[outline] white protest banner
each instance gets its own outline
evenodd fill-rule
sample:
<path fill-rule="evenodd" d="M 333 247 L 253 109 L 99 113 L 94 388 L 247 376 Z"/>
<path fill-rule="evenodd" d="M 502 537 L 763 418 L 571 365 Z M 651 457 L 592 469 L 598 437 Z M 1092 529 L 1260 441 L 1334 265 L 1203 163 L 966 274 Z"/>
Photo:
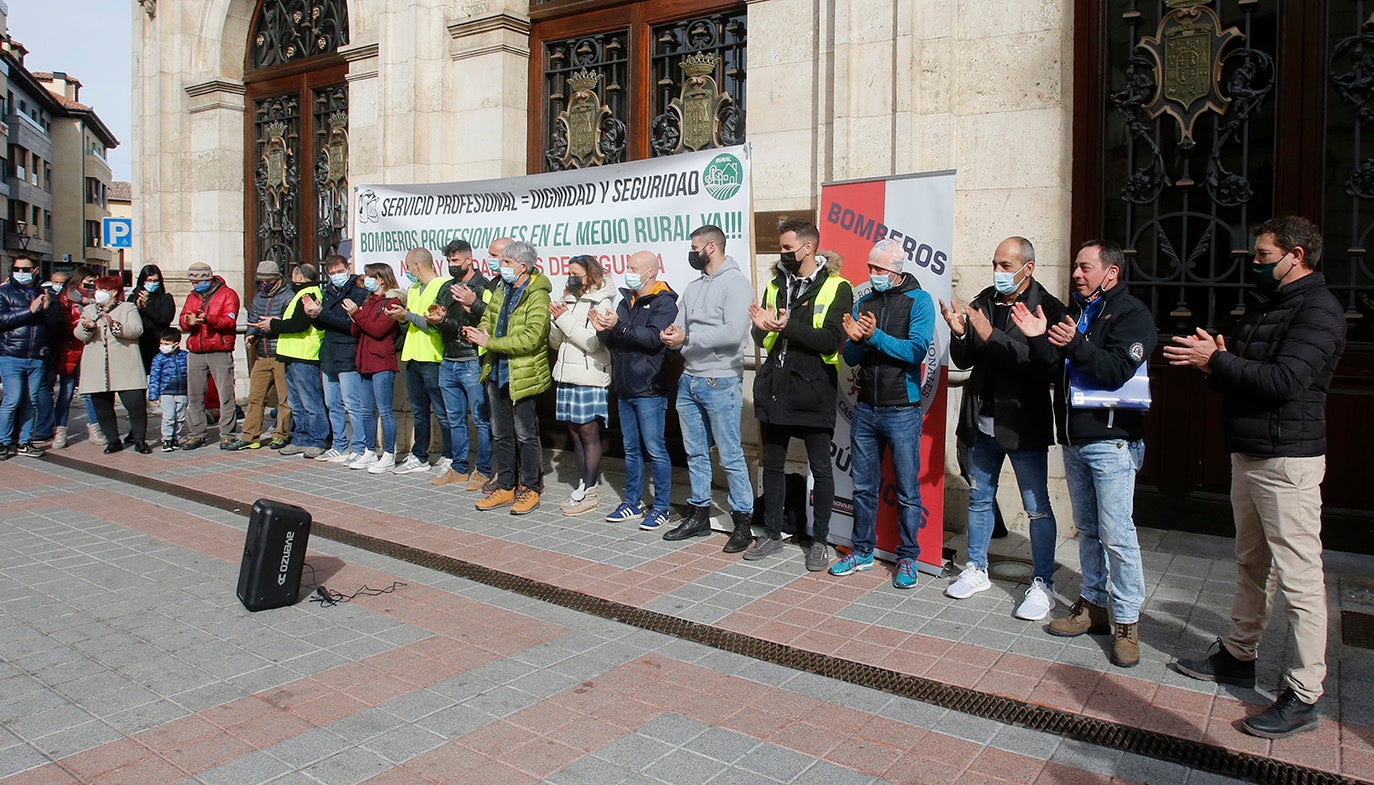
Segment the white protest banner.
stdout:
<path fill-rule="evenodd" d="M 587 254 L 598 258 L 620 286 L 628 256 L 644 249 L 658 254 L 664 265 L 663 279 L 679 292 L 699 274 L 686 264 L 692 230 L 709 223 L 720 227 L 727 237 L 727 252 L 749 270 L 752 246 L 749 146 L 739 146 L 618 164 L 512 178 L 456 183 L 404 185 L 361 185 L 356 188 L 357 222 L 352 254 L 355 270 L 370 262 L 389 263 L 398 271 L 405 254 L 415 247 L 427 248 L 439 259 L 442 247 L 452 239 L 467 239 L 480 259 L 491 241 L 505 236 L 532 244 L 539 254 L 541 270 L 555 279 L 556 289 L 570 257 Z"/>
<path fill-rule="evenodd" d="M 901 242 L 906 253 L 904 271 L 914 275 L 933 301 L 950 301 L 955 189 L 954 173 L 945 172 L 823 185 L 818 225 L 822 238 L 821 247 L 835 250 L 844 258 L 843 273 L 854 285 L 856 302 L 871 290 L 866 262 L 869 250 L 881 239 L 891 238 Z M 942 563 L 946 390 L 949 336 L 948 327 L 936 310 L 934 339 L 926 355 L 921 393 L 922 423 L 919 473 L 923 523 L 918 539 L 922 571 L 937 572 Z M 853 514 L 849 423 L 857 392 L 855 370 L 846 365 L 841 368 L 839 411 L 831 449 L 835 476 L 835 505 L 830 528 L 832 541 L 849 543 L 853 525 Z M 891 559 L 898 543 L 896 494 L 890 459 L 884 459 L 877 520 L 877 547 L 879 553 Z"/>

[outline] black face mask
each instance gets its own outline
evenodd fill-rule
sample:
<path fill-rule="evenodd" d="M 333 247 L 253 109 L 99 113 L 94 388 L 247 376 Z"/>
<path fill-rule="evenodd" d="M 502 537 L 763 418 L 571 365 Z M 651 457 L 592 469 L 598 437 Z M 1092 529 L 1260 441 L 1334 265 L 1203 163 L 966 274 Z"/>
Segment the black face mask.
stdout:
<path fill-rule="evenodd" d="M 798 274 L 801 266 L 801 261 L 797 259 L 795 251 L 785 251 L 780 254 L 779 265 L 781 269 L 794 276 Z"/>
<path fill-rule="evenodd" d="M 451 278 L 460 279 L 466 275 L 467 271 L 463 266 L 457 265 L 449 265 L 448 271 Z"/>
<path fill-rule="evenodd" d="M 292 284 L 292 288 L 294 292 L 299 292 L 304 290 L 314 285 L 312 282 L 297 283 L 293 281 Z"/>
<path fill-rule="evenodd" d="M 583 287 L 583 276 L 573 275 L 568 275 L 566 278 L 565 288 L 570 291 L 580 291 Z"/>
<path fill-rule="evenodd" d="M 699 252 L 691 249 L 688 254 L 688 263 L 694 270 L 703 271 L 709 262 L 709 259 Z"/>

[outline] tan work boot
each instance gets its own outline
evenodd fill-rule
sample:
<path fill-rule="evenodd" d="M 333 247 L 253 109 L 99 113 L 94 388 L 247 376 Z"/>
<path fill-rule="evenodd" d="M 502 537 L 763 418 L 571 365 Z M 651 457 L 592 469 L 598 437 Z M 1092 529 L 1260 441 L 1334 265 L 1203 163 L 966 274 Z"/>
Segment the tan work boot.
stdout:
<path fill-rule="evenodd" d="M 516 495 L 514 489 L 498 489 L 475 504 L 477 510 L 489 510 L 514 504 L 516 500 Z"/>
<path fill-rule="evenodd" d="M 469 478 L 468 474 L 458 472 L 450 468 L 442 474 L 432 479 L 431 484 L 435 486 L 445 485 L 454 483 L 467 482 Z"/>
<path fill-rule="evenodd" d="M 1116 626 L 1111 660 L 1114 665 L 1124 668 L 1136 666 L 1140 661 L 1138 623 L 1118 623 Z"/>
<path fill-rule="evenodd" d="M 540 496 L 538 492 L 526 487 L 520 486 L 515 492 L 515 500 L 509 514 L 516 515 L 522 515 L 530 512 L 540 506 Z"/>
<path fill-rule="evenodd" d="M 464 490 L 469 491 L 480 491 L 484 484 L 491 478 L 474 469 L 470 474 Z"/>
<path fill-rule="evenodd" d="M 1074 637 L 1084 634 L 1110 634 L 1112 630 L 1107 609 L 1092 603 L 1080 596 L 1070 609 L 1069 617 L 1054 620 L 1045 628 L 1050 634 L 1062 637 Z"/>

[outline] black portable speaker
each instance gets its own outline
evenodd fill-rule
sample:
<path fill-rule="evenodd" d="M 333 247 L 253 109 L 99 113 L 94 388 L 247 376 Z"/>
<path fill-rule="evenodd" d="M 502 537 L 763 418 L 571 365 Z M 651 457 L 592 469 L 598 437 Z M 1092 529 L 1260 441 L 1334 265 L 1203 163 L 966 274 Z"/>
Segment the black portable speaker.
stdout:
<path fill-rule="evenodd" d="M 282 502 L 260 499 L 254 503 L 249 521 L 237 592 L 238 598 L 249 611 L 257 611 L 291 605 L 297 601 L 312 519 L 309 513 L 301 507 Z"/>

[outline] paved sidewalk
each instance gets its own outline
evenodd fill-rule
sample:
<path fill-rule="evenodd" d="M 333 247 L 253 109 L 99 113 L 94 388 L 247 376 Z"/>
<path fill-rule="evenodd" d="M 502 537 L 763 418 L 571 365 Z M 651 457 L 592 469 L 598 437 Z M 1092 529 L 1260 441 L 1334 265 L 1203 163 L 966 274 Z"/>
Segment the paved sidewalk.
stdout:
<path fill-rule="evenodd" d="M 39 666 L 4 673 L 6 683 L 66 664 L 60 655 L 105 636 L 149 644 L 175 661 L 174 676 L 196 665 L 210 684 L 165 694 L 141 679 L 103 681 L 95 695 L 130 693 L 146 700 L 121 709 L 150 723 L 144 728 L 122 726 L 82 689 L 63 693 L 64 678 L 40 677 L 23 695 L 41 695 L 25 718 L 75 706 L 125 757 L 87 747 L 36 744 L 73 724 L 66 719 L 20 733 L 13 700 L 6 700 L 0 720 L 18 740 L 0 749 L 0 775 L 42 778 L 78 755 L 126 759 L 134 748 L 177 767 L 158 734 L 147 744 L 140 735 L 184 720 L 145 708 L 167 702 L 195 715 L 251 699 L 294 718 L 270 744 L 249 743 L 215 765 L 248 766 L 266 756 L 289 766 L 270 775 L 347 782 L 364 780 L 375 760 L 350 775 L 274 756 L 270 750 L 402 697 L 378 685 L 429 691 L 456 678 L 474 690 L 465 699 L 527 690 L 515 682 L 535 671 L 470 683 L 456 675 L 526 658 L 526 648 L 558 650 L 530 662 L 556 704 L 509 704 L 516 715 L 541 705 L 549 723 L 590 715 L 568 702 L 622 684 L 611 705 L 647 705 L 654 711 L 599 745 L 572 744 L 552 768 L 458 781 L 763 782 L 744 756 L 654 773 L 629 765 L 606 772 L 606 752 L 655 740 L 671 746 L 660 758 L 703 752 L 686 743 L 700 734 L 737 733 L 755 747 L 805 757 L 804 766 L 776 781 L 940 782 L 1221 781 L 1178 766 L 971 717 L 573 613 L 319 539 L 311 541 L 311 562 L 334 590 L 389 584 L 395 575 L 412 584 L 396 593 L 326 610 L 310 604 L 251 616 L 232 600 L 244 519 L 187 502 L 167 510 L 165 496 L 35 461 L 15 460 L 1 466 L 0 516 L 5 534 L 0 576 L 9 583 L 0 652 L 11 666 L 35 655 Z M 1232 722 L 1271 698 L 1284 657 L 1283 629 L 1277 625 L 1260 663 L 1261 693 L 1194 682 L 1164 668 L 1170 658 L 1200 651 L 1225 625 L 1233 572 L 1226 540 L 1142 531 L 1150 589 L 1142 625 L 1145 662 L 1126 672 L 1106 663 L 1106 640 L 1056 639 L 1010 616 L 1021 590 L 1009 584 L 956 604 L 941 595 L 944 582 L 925 578 L 912 593 L 892 589 L 885 569 L 841 579 L 803 572 L 798 548 L 761 565 L 722 555 L 718 536 L 679 547 L 629 526 L 559 515 L 555 475 L 544 507 L 525 518 L 471 510 L 475 495 L 428 485 L 431 475 L 380 476 L 263 452 L 104 456 L 80 443 L 63 454 L 248 502 L 262 496 L 303 504 L 318 521 L 599 596 L 809 650 L 1358 778 L 1374 774 L 1374 699 L 1357 685 L 1374 674 L 1374 653 L 1342 646 L 1334 622 L 1325 717 L 1319 732 L 1271 744 L 1238 733 Z M 506 741 L 485 725 L 457 730 L 424 729 L 441 740 L 405 757 L 370 751 L 386 760 L 377 781 L 415 782 L 436 774 L 415 761 L 452 760 L 480 770 L 486 752 L 495 766 L 528 766 Z M 1368 559 L 1331 554 L 1333 606 L 1359 601 Z M 376 646 L 375 617 L 424 639 L 393 642 L 422 649 L 397 656 Z M 25 580 L 70 563 L 72 572 L 35 596 L 39 616 L 26 618 Z M 1062 604 L 1074 596 L 1075 542 L 1061 543 L 1057 593 Z M 294 685 L 303 678 L 309 702 L 337 711 L 357 700 L 371 705 L 341 718 L 305 713 Z M 147 613 L 157 591 L 171 595 L 150 607 L 176 645 L 162 648 L 163 634 L 124 628 Z M 54 525 L 107 539 L 69 553 L 63 537 L 32 533 Z M 334 733 L 350 745 L 329 753 L 363 758 L 367 740 Z M 109 632 L 68 640 L 62 631 L 93 623 Z M 221 702 L 201 705 L 173 699 L 198 689 Z M 208 782 L 269 780 L 209 777 L 212 768 L 179 768 Z M 366 676 L 351 695 L 352 680 L 378 672 L 401 677 L 404 685 Z M 158 657 L 146 652 L 127 666 L 151 671 Z M 536 737 L 570 746 L 563 734 L 541 726 Z M 162 577 L 137 555 L 147 549 L 158 569 L 181 570 Z M 879 720 L 893 724 L 868 739 L 861 729 Z M 441 681 L 410 685 L 404 674 L 422 674 Z M 546 623 L 561 630 L 545 640 L 533 630 Z M 477 666 L 451 653 L 476 648 Z M 129 678 L 118 661 L 100 664 Z M 71 591 L 84 581 L 102 590 Z"/>

